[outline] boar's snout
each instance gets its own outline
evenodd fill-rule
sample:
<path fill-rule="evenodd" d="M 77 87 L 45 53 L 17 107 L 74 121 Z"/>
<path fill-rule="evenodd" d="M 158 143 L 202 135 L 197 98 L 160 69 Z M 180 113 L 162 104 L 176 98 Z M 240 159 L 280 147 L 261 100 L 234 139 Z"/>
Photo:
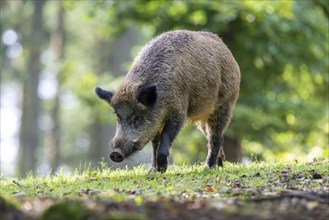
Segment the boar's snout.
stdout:
<path fill-rule="evenodd" d="M 124 159 L 124 155 L 121 153 L 117 151 L 113 151 L 110 155 L 111 160 L 115 162 L 122 162 Z"/>
<path fill-rule="evenodd" d="M 115 138 L 111 141 L 111 145 L 112 151 L 110 155 L 110 159 L 115 162 L 121 162 L 126 158 L 127 158 L 133 154 L 137 151 L 142 149 L 142 148 L 139 141 L 131 141 L 124 139 L 119 138 Z"/>

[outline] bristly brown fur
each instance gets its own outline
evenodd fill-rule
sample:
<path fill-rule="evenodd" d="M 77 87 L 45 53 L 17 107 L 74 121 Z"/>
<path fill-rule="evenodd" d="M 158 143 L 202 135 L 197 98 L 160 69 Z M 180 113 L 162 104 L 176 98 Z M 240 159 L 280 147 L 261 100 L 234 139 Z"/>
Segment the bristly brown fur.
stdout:
<path fill-rule="evenodd" d="M 239 67 L 230 51 L 217 35 L 207 32 L 196 32 L 183 30 L 181 31 L 173 31 L 164 33 L 155 38 L 146 45 L 135 59 L 132 67 L 112 99 L 111 104 L 117 112 L 121 112 L 127 118 L 136 111 L 143 115 L 145 122 L 138 128 L 125 125 L 117 133 L 114 139 L 121 138 L 130 143 L 132 139 L 139 141 L 140 145 L 144 145 L 149 141 L 160 135 L 160 141 L 152 141 L 159 146 L 154 146 L 154 159 L 153 163 L 156 170 L 165 171 L 167 161 L 160 154 L 168 155 L 165 144 L 169 148 L 185 120 L 195 123 L 208 140 L 208 154 L 206 165 L 211 167 L 217 164 L 221 165 L 224 158 L 222 150 L 224 132 L 228 125 L 239 93 L 240 73 Z M 140 113 L 140 104 L 136 98 L 138 89 L 150 85 L 157 85 L 157 97 L 155 105 Z M 165 166 L 164 170 L 159 170 L 157 166 Z M 127 143 L 120 147 L 127 147 Z M 138 150 L 144 146 L 137 146 Z"/>

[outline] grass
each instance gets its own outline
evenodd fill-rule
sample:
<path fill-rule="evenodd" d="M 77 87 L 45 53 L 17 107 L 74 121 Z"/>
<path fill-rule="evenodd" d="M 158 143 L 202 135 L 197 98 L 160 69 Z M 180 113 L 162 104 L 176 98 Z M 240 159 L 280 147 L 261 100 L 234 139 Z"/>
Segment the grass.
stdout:
<path fill-rule="evenodd" d="M 49 212 L 52 216 L 56 213 L 70 213 L 70 210 L 63 211 L 63 207 L 73 207 L 71 212 L 75 213 L 75 207 L 83 207 L 76 204 L 84 203 L 88 208 L 78 211 L 82 216 L 91 215 L 92 203 L 96 206 L 110 202 L 113 209 L 114 204 L 126 204 L 117 209 L 122 211 L 113 215 L 117 218 L 127 218 L 126 205 L 136 208 L 128 208 L 139 212 L 133 213 L 132 218 L 146 218 L 145 211 L 150 204 L 157 205 L 161 200 L 161 207 L 168 208 L 171 212 L 177 206 L 183 202 L 186 207 L 190 203 L 198 208 L 205 206 L 215 208 L 221 207 L 227 214 L 239 212 L 235 206 L 231 206 L 224 202 L 229 200 L 240 201 L 281 195 L 283 191 L 313 192 L 328 195 L 329 187 L 329 161 L 324 161 L 309 163 L 273 163 L 257 162 L 246 164 L 234 164 L 226 162 L 224 168 L 204 169 L 202 165 L 184 166 L 179 167 L 173 166 L 169 167 L 166 173 L 148 173 L 147 166 L 141 166 L 130 169 L 113 170 L 102 165 L 102 169 L 96 170 L 77 171 L 70 175 L 59 174 L 52 176 L 29 176 L 23 179 L 8 178 L 0 180 L 0 189 L 1 195 L 7 203 L 16 204 L 17 210 L 24 210 L 27 201 L 39 201 L 47 203 L 36 213 L 28 215 L 33 218 Z M 102 218 L 110 213 L 96 209 L 102 213 Z M 247 210 L 246 215 L 252 214 Z M 80 215 L 77 219 L 84 219 Z M 72 205 L 66 205 L 67 201 Z M 150 212 L 146 211 L 148 217 Z"/>

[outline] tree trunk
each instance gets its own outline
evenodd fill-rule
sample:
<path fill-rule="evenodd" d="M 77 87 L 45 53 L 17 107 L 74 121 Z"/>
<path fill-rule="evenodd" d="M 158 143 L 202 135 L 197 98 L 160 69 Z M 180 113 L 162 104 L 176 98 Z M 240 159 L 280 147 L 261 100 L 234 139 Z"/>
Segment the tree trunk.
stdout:
<path fill-rule="evenodd" d="M 44 1 L 33 1 L 34 11 L 32 18 L 32 24 L 30 38 L 27 47 L 29 54 L 27 61 L 27 66 L 28 72 L 23 84 L 23 91 L 22 112 L 20 130 L 20 137 L 19 160 L 18 174 L 22 176 L 31 171 L 35 171 L 36 157 L 35 153 L 38 146 L 39 137 L 38 120 L 40 105 L 40 100 L 38 96 L 39 75 L 42 68 L 40 61 L 40 57 L 42 50 L 42 45 L 44 30 L 42 22 L 42 16 Z"/>
<path fill-rule="evenodd" d="M 237 139 L 225 136 L 224 139 L 224 145 L 223 145 L 225 156 L 225 160 L 232 162 L 241 162 L 242 158 L 242 148 L 240 143 Z"/>
<path fill-rule="evenodd" d="M 122 67 L 122 64 L 132 59 L 130 53 L 131 49 L 137 41 L 137 37 L 139 34 L 137 29 L 133 27 L 130 27 L 117 39 L 113 43 L 109 43 L 108 40 L 98 39 L 95 43 L 96 51 L 99 51 L 95 60 L 97 61 L 94 65 L 95 72 L 100 75 L 107 72 L 111 72 L 113 76 L 120 76 L 126 74 Z M 115 133 L 115 125 L 110 125 L 106 122 L 101 121 L 101 120 L 97 115 L 90 127 L 92 136 L 91 137 L 91 143 L 89 153 L 89 157 L 93 165 L 98 162 L 103 158 L 107 159 L 110 152 L 108 143 Z"/>
<path fill-rule="evenodd" d="M 97 165 L 97 162 L 101 162 L 101 158 L 106 158 L 108 154 L 108 145 L 109 139 L 107 139 L 110 135 L 112 129 L 105 123 L 101 121 L 99 115 L 95 115 L 94 119 L 90 127 L 91 131 L 91 137 L 89 153 L 89 159 L 93 167 Z M 96 73 L 99 75 L 109 71 L 108 63 L 110 62 L 109 58 L 110 52 L 110 43 L 106 41 L 101 39 L 97 39 L 95 43 L 95 47 L 98 52 L 94 68 Z M 108 134 L 104 134 L 107 130 Z"/>
<path fill-rule="evenodd" d="M 61 85 L 63 82 L 61 71 L 61 66 L 64 55 L 64 40 L 65 36 L 64 19 L 64 9 L 61 0 L 58 3 L 59 10 L 58 8 L 58 24 L 56 28 L 51 37 L 50 48 L 52 49 L 54 56 L 54 73 L 56 74 L 57 88 L 56 94 L 53 103 L 53 107 L 51 111 L 51 117 L 53 121 L 53 126 L 51 130 L 51 134 L 49 158 L 50 165 L 52 172 L 55 172 L 59 165 L 60 149 L 60 109 L 59 104 L 61 93 Z"/>
<path fill-rule="evenodd" d="M 96 115 L 93 122 L 91 126 L 91 135 L 92 133 L 91 140 L 91 146 L 89 152 L 89 159 L 93 167 L 98 165 L 96 164 L 101 161 L 102 158 L 107 158 L 109 154 L 109 149 L 108 151 L 109 145 L 109 138 L 114 135 L 114 129 L 112 128 L 107 124 L 101 121 L 99 116 L 97 115 Z"/>

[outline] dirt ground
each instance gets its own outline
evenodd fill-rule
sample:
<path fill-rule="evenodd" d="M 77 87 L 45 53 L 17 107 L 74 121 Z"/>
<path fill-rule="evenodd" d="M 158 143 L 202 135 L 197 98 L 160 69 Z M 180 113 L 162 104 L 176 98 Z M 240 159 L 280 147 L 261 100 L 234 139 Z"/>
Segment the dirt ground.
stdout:
<path fill-rule="evenodd" d="M 258 197 L 247 199 L 232 198 L 211 200 L 205 199 L 178 201 L 167 199 L 161 199 L 158 201 L 145 201 L 138 205 L 134 202 L 116 202 L 97 199 L 88 199 L 77 201 L 64 200 L 60 201 L 54 201 L 46 198 L 30 201 L 21 201 L 22 210 L 19 210 L 13 206 L 9 205 L 4 199 L 0 198 L 1 219 L 8 220 L 45 219 L 49 220 L 54 219 L 148 219 L 169 220 L 196 219 L 200 220 L 223 219 L 233 220 L 256 219 L 272 219 L 289 220 L 293 219 L 308 220 L 322 220 L 329 219 L 329 194 L 325 193 L 320 194 L 300 192 L 285 192 L 278 196 Z"/>

